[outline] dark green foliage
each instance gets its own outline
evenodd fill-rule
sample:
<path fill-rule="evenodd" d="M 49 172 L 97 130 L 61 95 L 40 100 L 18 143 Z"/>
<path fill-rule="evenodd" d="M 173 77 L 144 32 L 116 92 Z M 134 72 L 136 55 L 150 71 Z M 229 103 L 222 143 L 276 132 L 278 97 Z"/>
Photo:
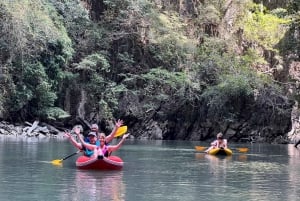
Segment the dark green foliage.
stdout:
<path fill-rule="evenodd" d="M 0 62 L 4 64 L 9 57 L 9 52 L 10 46 L 9 48 L 10 43 L 8 33 L 9 35 L 9 28 L 6 26 L 10 26 L 7 24 L 11 21 L 11 17 L 12 17 L 4 6 L 5 5 L 0 4 L 0 35 L 1 33 L 0 42 Z"/>
<path fill-rule="evenodd" d="M 181 71 L 179 64 L 185 60 L 187 51 L 183 47 L 178 44 L 177 45 L 177 40 L 178 39 L 174 38 L 172 36 L 167 39 L 162 41 L 159 45 L 153 45 L 149 46 L 149 53 L 153 55 L 152 60 L 156 65 L 161 66 L 162 66 L 170 71 Z"/>
<path fill-rule="evenodd" d="M 82 70 L 86 72 L 89 72 L 94 73 L 98 71 L 105 72 L 110 72 L 110 66 L 107 59 L 105 55 L 101 54 L 95 54 L 97 53 L 89 55 L 83 59 L 80 63 L 76 64 L 73 65 L 77 71 Z"/>
<path fill-rule="evenodd" d="M 118 101 L 120 97 L 121 96 L 119 95 L 128 90 L 121 84 L 117 85 L 117 84 L 111 81 L 107 80 L 99 74 L 92 74 L 91 76 L 91 80 L 89 80 L 85 86 L 86 87 L 87 95 L 90 101 L 94 103 L 92 107 L 92 111 L 99 114 L 104 118 L 113 118 L 114 116 L 114 111 L 118 111 Z"/>
<path fill-rule="evenodd" d="M 256 101 L 258 101 L 256 92 L 264 91 L 268 91 L 272 89 L 266 86 L 276 85 L 266 76 L 260 76 L 249 68 L 254 62 L 263 63 L 263 59 L 258 56 L 255 51 L 250 49 L 241 57 L 237 57 L 230 49 L 223 40 L 205 38 L 201 46 L 199 47 L 197 57 L 198 63 L 195 64 L 193 69 L 194 75 L 202 88 L 201 99 L 206 106 L 207 114 L 207 118 L 212 119 L 217 122 L 234 122 L 242 120 L 240 119 L 250 118 L 251 114 L 246 113 L 252 110 L 255 104 L 259 108 Z M 276 100 L 276 98 L 280 98 L 280 88 L 279 86 L 273 99 L 268 103 L 273 104 Z M 266 96 L 260 96 L 260 101 L 266 100 Z"/>
<path fill-rule="evenodd" d="M 194 69 L 196 74 L 195 75 L 200 82 L 204 89 L 204 92 L 201 96 L 207 106 L 207 113 L 208 117 L 217 120 L 222 120 L 226 119 L 231 121 L 238 118 L 242 110 L 247 105 L 247 100 L 251 100 L 252 90 L 256 86 L 251 86 L 252 82 L 251 81 L 253 75 L 245 69 L 243 63 L 230 54 L 228 52 L 225 41 L 215 39 L 211 40 L 207 38 L 198 51 L 198 58 L 199 62 Z"/>
<path fill-rule="evenodd" d="M 224 40 L 219 38 L 224 16 L 227 9 L 222 1 L 202 1 L 194 7 L 196 19 L 189 19 L 175 11 L 176 6 L 160 8 L 157 2 L 150 1 L 106 0 L 102 1 L 92 0 L 85 1 L 73 0 L 49 0 L 42 3 L 38 1 L 17 3 L 24 11 L 24 15 L 20 19 L 8 2 L 0 6 L 0 32 L 4 35 L 0 39 L 0 57 L 3 64 L 7 69 L 6 87 L 1 85 L 1 92 L 5 93 L 7 102 L 0 98 L 0 108 L 6 108 L 11 117 L 34 118 L 54 119 L 66 115 L 64 106 L 68 105 L 71 114 L 77 115 L 77 108 L 80 103 L 85 103 L 86 116 L 96 114 L 104 119 L 113 118 L 120 110 L 119 101 L 128 91 L 137 96 L 136 100 L 142 102 L 141 113 L 152 109 L 167 108 L 170 115 L 177 110 L 190 109 L 187 113 L 192 112 L 195 117 L 200 106 L 206 105 L 207 117 L 218 120 L 238 120 L 242 115 L 243 109 L 255 104 L 255 90 L 261 91 L 271 83 L 265 76 L 259 76 L 250 69 L 255 62 L 261 64 L 262 59 L 250 47 L 239 55 L 234 51 L 237 45 L 235 38 Z M 285 10 L 278 10 L 266 19 L 264 13 L 258 13 L 262 20 L 272 19 L 275 14 L 279 17 L 286 16 Z M 258 12 L 256 6 L 253 13 Z M 16 18 L 19 23 L 13 23 Z M 278 90 L 274 97 L 280 94 Z M 259 100 L 263 102 L 264 96 Z"/>
<path fill-rule="evenodd" d="M 73 54 L 73 50 L 70 46 L 71 42 L 65 33 L 65 29 L 60 22 L 50 3 L 40 4 L 42 2 L 35 2 L 29 3 L 25 0 L 22 4 L 23 12 L 17 15 L 14 9 L 18 9 L 19 2 L 15 2 L 15 7 L 8 2 L 1 4 L 1 11 L 3 15 L 2 33 L 5 43 L 0 43 L 0 49 L 5 50 L 1 52 L 1 56 L 4 68 L 0 71 L 4 71 L 6 79 L 4 81 L 5 84 L 2 89 L 5 95 L 5 116 L 17 120 L 23 120 L 26 118 L 53 118 L 58 117 L 47 115 L 55 112 L 47 112 L 55 108 L 55 104 L 62 80 L 70 73 L 65 73 L 67 63 Z M 60 114 L 64 113 L 61 110 Z"/>
<path fill-rule="evenodd" d="M 144 87 L 143 85 L 144 90 L 143 91 L 145 96 L 151 97 L 160 101 L 165 101 L 175 99 L 175 97 L 180 97 L 180 99 L 184 100 L 185 98 L 183 97 L 185 88 L 186 80 L 186 76 L 182 73 L 174 72 L 170 72 L 166 70 L 159 68 L 153 68 L 147 73 L 143 75 L 142 76 L 145 82 Z"/>
<path fill-rule="evenodd" d="M 23 108 L 25 111 L 25 106 L 27 106 L 28 102 L 32 99 L 33 95 L 32 91 L 25 86 L 23 85 L 19 85 L 15 87 L 15 91 L 11 92 L 11 99 L 8 104 L 9 105 L 9 109 L 8 110 L 12 112 L 17 112 L 22 111 Z M 22 114 L 24 113 L 22 112 L 21 112 Z"/>
<path fill-rule="evenodd" d="M 103 52 L 101 53 L 97 53 L 86 56 L 81 62 L 73 64 L 75 70 L 80 73 L 79 82 L 81 86 L 79 87 L 86 91 L 89 102 L 94 103 L 89 107 L 92 111 L 99 114 L 103 118 L 113 118 L 113 113 L 117 108 L 119 96 L 123 92 L 127 89 L 121 84 L 117 84 L 112 80 L 110 80 L 111 68 L 106 56 Z"/>
<path fill-rule="evenodd" d="M 296 14 L 300 9 L 300 2 L 297 0 L 290 0 L 289 4 L 288 5 L 288 10 L 290 14 Z"/>
<path fill-rule="evenodd" d="M 276 45 L 280 52 L 280 54 L 284 56 L 289 55 L 296 55 L 291 58 L 294 59 L 299 60 L 300 46 L 300 38 L 298 35 L 298 33 L 300 29 L 300 16 L 299 12 L 300 8 L 300 2 L 298 1 L 291 1 L 288 6 L 288 13 L 290 14 L 291 22 L 289 26 L 289 30 L 286 33 L 284 38 Z"/>
<path fill-rule="evenodd" d="M 55 1 L 51 1 L 55 8 L 58 15 L 57 15 L 60 22 L 63 22 L 65 28 L 69 36 L 72 40 L 74 46 L 77 50 L 75 54 L 79 55 L 93 52 L 96 49 L 105 46 L 105 35 L 104 37 L 105 31 L 97 23 L 93 23 L 90 19 L 88 9 L 87 11 L 79 1 L 75 1 L 69 0 L 62 2 L 54 0 Z"/>
<path fill-rule="evenodd" d="M 52 41 L 48 43 L 48 47 L 41 54 L 39 59 L 42 64 L 45 71 L 46 77 L 53 91 L 58 91 L 59 89 L 60 84 L 64 79 L 66 75 L 66 68 L 67 62 L 69 59 L 69 53 L 65 53 L 64 46 L 63 42 L 57 41 Z"/>
<path fill-rule="evenodd" d="M 207 104 L 208 117 L 217 120 L 221 120 L 234 121 L 239 120 L 240 115 L 247 106 L 247 104 L 250 104 L 253 96 L 253 91 L 251 85 L 251 80 L 248 79 L 250 78 L 245 76 L 236 74 L 237 75 L 231 75 L 225 76 L 223 81 L 218 84 L 214 86 L 208 87 L 206 91 L 202 95 L 202 96 Z"/>
<path fill-rule="evenodd" d="M 18 117 L 23 118 L 27 116 L 34 116 L 44 118 L 55 118 L 61 115 L 66 113 L 61 110 L 58 116 L 50 116 L 53 112 L 49 113 L 49 111 L 52 111 L 54 106 L 55 101 L 57 98 L 56 93 L 53 89 L 51 84 L 49 84 L 49 80 L 43 65 L 39 63 L 34 64 L 27 64 L 23 71 L 23 75 L 21 80 L 20 77 L 12 93 L 12 101 L 8 103 L 10 104 L 9 111 L 15 113 L 21 112 L 24 116 Z"/>

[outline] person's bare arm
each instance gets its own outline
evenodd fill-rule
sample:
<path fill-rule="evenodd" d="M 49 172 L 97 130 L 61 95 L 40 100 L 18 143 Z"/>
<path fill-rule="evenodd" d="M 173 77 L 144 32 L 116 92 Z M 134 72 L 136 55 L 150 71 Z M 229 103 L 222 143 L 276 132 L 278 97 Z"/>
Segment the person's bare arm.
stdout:
<path fill-rule="evenodd" d="M 108 146 L 108 148 L 107 148 L 109 152 L 112 152 L 118 150 L 121 146 L 125 140 L 130 134 L 130 133 L 124 135 L 123 136 L 120 142 L 116 145 Z"/>
<path fill-rule="evenodd" d="M 110 134 L 111 135 L 106 136 L 106 140 L 105 138 L 106 143 L 108 143 L 112 141 L 119 127 L 120 128 L 123 124 L 123 120 L 119 120 L 121 119 L 117 120 L 117 121 L 114 128 Z"/>
<path fill-rule="evenodd" d="M 80 142 L 79 144 L 69 132 L 65 132 L 64 136 L 69 139 L 72 144 L 77 148 L 81 150 L 82 148 L 82 146 Z"/>
<path fill-rule="evenodd" d="M 81 143 L 81 145 L 82 145 L 86 148 L 90 150 L 93 150 L 98 147 L 95 145 L 90 144 L 84 141 L 80 133 L 80 129 L 79 128 L 75 128 L 74 131 L 78 138 Z"/>
<path fill-rule="evenodd" d="M 224 148 L 227 148 L 228 147 L 227 140 L 228 139 L 224 139 Z"/>

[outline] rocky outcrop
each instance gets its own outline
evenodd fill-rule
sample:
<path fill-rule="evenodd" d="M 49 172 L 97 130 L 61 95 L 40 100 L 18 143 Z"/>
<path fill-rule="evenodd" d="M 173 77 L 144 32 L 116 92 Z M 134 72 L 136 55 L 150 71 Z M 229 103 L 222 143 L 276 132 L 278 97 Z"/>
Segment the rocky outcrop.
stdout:
<path fill-rule="evenodd" d="M 201 141 L 215 139 L 215 134 L 221 131 L 224 133 L 226 138 L 233 142 L 257 142 L 280 143 L 290 143 L 287 133 L 291 130 L 292 125 L 291 118 L 291 110 L 293 102 L 285 97 L 277 96 L 274 94 L 262 94 L 262 92 L 254 99 L 245 99 L 246 103 L 239 112 L 239 118 L 233 119 L 231 121 L 227 120 L 216 119 L 210 116 L 205 102 L 192 105 L 187 103 L 181 107 L 174 105 L 171 100 L 168 102 L 156 102 L 152 109 L 143 114 L 142 106 L 147 104 L 147 99 L 140 99 L 135 95 L 128 93 L 120 101 L 119 107 L 122 117 L 129 126 L 129 129 L 133 136 L 140 139 L 184 140 Z M 263 98 L 268 97 L 267 100 Z"/>
<path fill-rule="evenodd" d="M 5 121 L 1 121 L 0 124 L 0 135 L 10 136 L 35 137 L 40 137 L 38 138 L 45 137 L 61 137 L 62 133 L 62 132 L 53 126 L 45 123 L 41 123 L 38 121 L 34 121 L 33 123 L 25 122 L 24 124 L 20 124 L 14 125 Z"/>

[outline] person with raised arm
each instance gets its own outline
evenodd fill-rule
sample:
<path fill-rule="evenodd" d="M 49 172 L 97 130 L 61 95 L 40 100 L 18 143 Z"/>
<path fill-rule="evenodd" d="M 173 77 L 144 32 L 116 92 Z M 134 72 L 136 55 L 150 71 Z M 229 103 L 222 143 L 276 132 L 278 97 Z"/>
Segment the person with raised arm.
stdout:
<path fill-rule="evenodd" d="M 106 137 L 105 134 L 100 134 L 99 141 L 100 139 L 100 145 L 99 149 L 100 149 L 102 154 L 106 157 L 110 156 L 113 151 L 117 151 L 121 146 L 125 140 L 130 134 L 130 133 L 123 135 L 122 139 L 120 141 L 117 145 L 107 145 L 106 141 Z"/>
<path fill-rule="evenodd" d="M 97 149 L 100 145 L 100 142 L 97 137 L 97 133 L 95 132 L 91 132 L 88 134 L 88 138 L 89 142 L 85 142 L 80 132 L 80 128 L 78 126 L 74 126 L 74 131 L 78 138 L 80 142 L 77 142 L 74 138 L 71 133 L 66 132 L 65 135 L 75 147 L 79 149 L 84 151 L 84 155 L 91 157 L 91 156 L 98 157 L 98 154 L 100 157 L 103 156 L 102 152 Z"/>
<path fill-rule="evenodd" d="M 115 126 L 111 133 L 107 136 L 106 135 L 105 140 L 107 144 L 111 142 L 114 138 L 115 134 L 116 136 L 117 131 L 123 124 L 124 123 L 123 120 L 118 119 L 116 123 L 115 122 Z M 105 135 L 104 133 L 99 133 L 99 128 L 97 124 L 92 124 L 91 127 L 91 131 L 96 132 L 97 134 L 98 139 L 99 137 L 100 134 L 104 134 Z M 89 142 L 88 139 L 88 138 L 84 141 Z"/>

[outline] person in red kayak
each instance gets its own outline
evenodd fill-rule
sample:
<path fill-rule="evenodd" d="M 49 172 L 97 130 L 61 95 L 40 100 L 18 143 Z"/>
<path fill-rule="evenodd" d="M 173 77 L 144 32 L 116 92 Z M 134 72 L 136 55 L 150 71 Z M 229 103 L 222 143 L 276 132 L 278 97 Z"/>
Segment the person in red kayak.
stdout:
<path fill-rule="evenodd" d="M 104 133 L 100 133 L 100 137 L 99 138 L 100 142 L 100 146 L 99 148 L 104 156 L 107 157 L 114 151 L 118 150 L 121 146 L 125 140 L 130 134 L 129 133 L 124 135 L 123 136 L 119 143 L 116 145 L 107 145 L 106 138 L 105 134 Z"/>
<path fill-rule="evenodd" d="M 119 149 L 125 140 L 130 134 L 129 133 L 124 135 L 123 136 L 121 141 L 116 145 L 106 145 L 105 138 L 106 140 L 106 137 L 104 133 L 101 133 L 100 136 L 100 147 L 98 144 L 94 143 L 94 142 L 98 141 L 94 138 L 97 138 L 96 133 L 93 138 L 94 139 L 91 139 L 90 143 L 85 142 L 80 133 L 78 129 L 76 129 L 74 130 L 77 136 L 81 143 L 81 147 L 83 146 L 90 151 L 94 152 L 93 153 L 93 157 L 98 157 L 98 159 L 102 159 L 104 157 L 102 156 L 108 157 L 109 153 L 110 153 Z M 89 135 L 92 133 L 94 132 L 90 132 Z"/>
<path fill-rule="evenodd" d="M 78 138 L 79 138 L 80 142 L 77 142 L 74 138 L 71 133 L 66 132 L 65 135 L 71 142 L 74 146 L 80 150 L 84 151 L 84 155 L 89 156 L 89 157 L 93 156 L 97 157 L 98 155 L 102 156 L 103 154 L 97 152 L 99 151 L 94 148 L 95 147 L 91 148 L 91 145 L 98 147 L 100 146 L 100 142 L 97 137 L 97 133 L 95 132 L 89 132 L 87 139 L 88 139 L 88 143 L 83 140 L 80 130 L 81 131 L 79 126 L 75 126 L 74 129 L 74 131 Z"/>
<path fill-rule="evenodd" d="M 118 119 L 116 123 L 115 122 L 115 126 L 111 133 L 107 136 L 105 138 L 106 143 L 110 143 L 114 138 L 115 134 L 116 134 L 118 129 L 123 125 L 123 120 Z M 92 132 L 96 132 L 97 136 L 98 139 L 100 134 L 99 132 L 99 128 L 97 124 L 92 124 L 91 126 L 91 130 Z M 89 142 L 89 138 L 86 138 L 85 141 L 88 142 Z"/>
<path fill-rule="evenodd" d="M 77 142 L 74 138 L 70 133 L 65 133 L 65 135 L 71 142 L 74 146 L 80 150 L 84 150 L 84 155 L 91 157 L 98 157 L 99 159 L 103 158 L 102 148 L 103 149 L 104 149 L 103 145 L 107 151 L 106 156 L 113 151 L 115 151 L 120 148 L 120 147 L 125 140 L 128 136 L 129 134 L 124 135 L 122 139 L 117 145 L 111 146 L 107 145 L 107 140 L 111 141 L 115 135 L 116 131 L 112 132 L 113 133 L 108 136 L 107 137 L 104 133 L 100 133 L 100 142 L 98 139 L 98 135 L 97 133 L 93 131 L 89 132 L 88 137 L 88 142 L 84 139 L 83 138 L 80 132 L 81 131 L 80 127 L 76 126 L 75 125 L 74 130 L 74 131 L 78 138 L 80 142 Z M 119 120 L 116 124 L 116 127 L 119 128 L 123 123 L 123 121 Z M 113 129 L 116 130 L 118 129 Z"/>
<path fill-rule="evenodd" d="M 85 138 L 84 136 L 84 141 L 90 144 L 93 144 L 98 146 L 98 147 L 100 146 L 99 135 L 99 129 L 97 124 L 92 124 L 91 129 L 91 130 Z M 77 140 L 73 139 L 72 135 L 68 133 L 66 133 L 65 136 L 70 139 L 71 142 L 74 146 L 83 151 L 84 155 L 91 157 L 94 153 L 94 150 L 87 149 L 87 147 L 75 141 Z M 105 139 L 107 143 L 111 142 L 116 134 L 118 129 L 123 125 L 123 120 L 118 119 L 113 130 L 112 131 Z M 73 128 L 74 131 L 77 127 L 80 128 L 79 132 L 82 133 L 83 131 L 83 129 L 81 125 L 73 127 L 75 128 Z"/>
<path fill-rule="evenodd" d="M 217 139 L 211 143 L 211 146 L 204 152 L 208 153 L 211 150 L 215 148 L 223 148 L 223 149 L 227 148 L 227 140 L 225 139 L 223 139 L 223 135 L 221 132 L 217 134 Z"/>

